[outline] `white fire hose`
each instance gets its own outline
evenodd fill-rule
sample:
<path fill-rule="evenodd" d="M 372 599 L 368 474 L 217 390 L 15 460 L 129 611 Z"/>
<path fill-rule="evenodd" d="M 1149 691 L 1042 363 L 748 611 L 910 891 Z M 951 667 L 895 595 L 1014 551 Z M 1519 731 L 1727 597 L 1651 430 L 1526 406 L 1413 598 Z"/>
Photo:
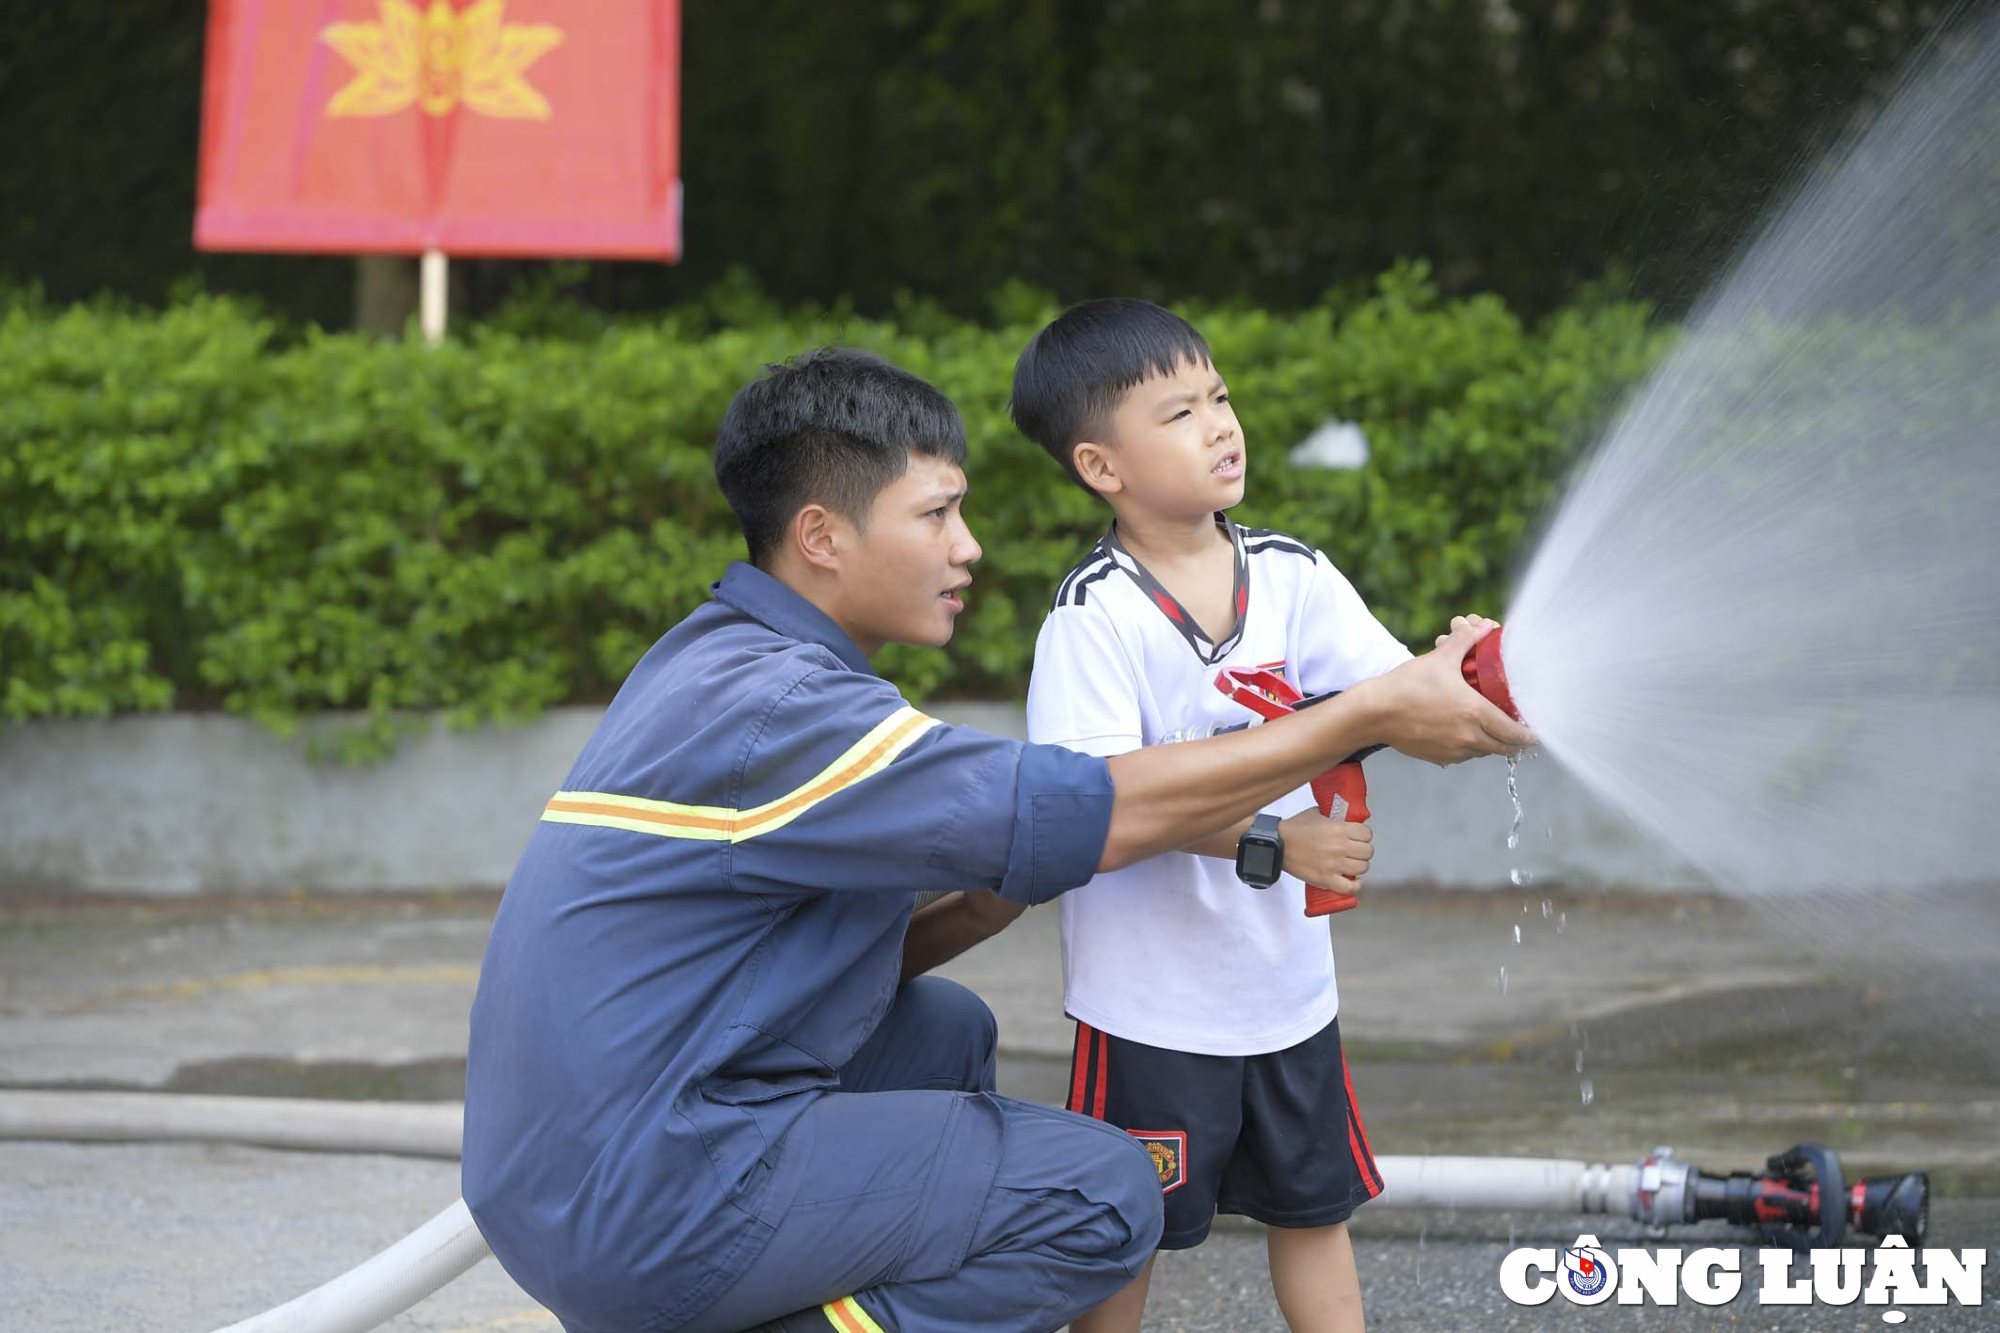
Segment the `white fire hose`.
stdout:
<path fill-rule="evenodd" d="M 265 1147 L 454 1158 L 459 1154 L 463 1107 L 456 1103 L 376 1103 L 154 1094 L 0 1091 L 0 1140 L 231 1142 Z M 446 1285 L 491 1253 L 461 1199 L 381 1253 L 298 1298 L 217 1331 L 238 1333 L 365 1333 Z M 1388 1196 L 1399 1207 L 1636 1214 L 1642 1166 L 1611 1166 L 1559 1159 L 1385 1156 L 1375 1159 Z"/>

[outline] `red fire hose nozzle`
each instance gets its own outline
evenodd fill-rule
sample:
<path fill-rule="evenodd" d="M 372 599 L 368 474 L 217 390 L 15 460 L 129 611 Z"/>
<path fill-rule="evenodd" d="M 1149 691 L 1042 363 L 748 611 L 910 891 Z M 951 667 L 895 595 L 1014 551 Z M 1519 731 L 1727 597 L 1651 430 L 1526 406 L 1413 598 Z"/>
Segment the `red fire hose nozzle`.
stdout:
<path fill-rule="evenodd" d="M 1478 640 L 1463 660 L 1461 667 L 1463 677 L 1470 686 L 1518 722 L 1522 719 L 1510 693 L 1501 650 L 1503 627 L 1497 627 Z"/>

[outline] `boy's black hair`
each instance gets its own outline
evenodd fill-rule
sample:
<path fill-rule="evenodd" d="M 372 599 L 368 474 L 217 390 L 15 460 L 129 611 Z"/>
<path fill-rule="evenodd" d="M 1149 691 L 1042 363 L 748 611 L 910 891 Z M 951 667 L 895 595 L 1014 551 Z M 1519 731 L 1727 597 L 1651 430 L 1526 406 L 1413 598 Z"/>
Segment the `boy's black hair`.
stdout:
<path fill-rule="evenodd" d="M 1058 461 L 1074 482 L 1088 491 L 1074 465 L 1074 446 L 1102 433 L 1109 417 L 1129 390 L 1152 376 L 1172 376 L 1183 363 L 1212 365 L 1211 351 L 1199 332 L 1183 318 L 1147 301 L 1110 297 L 1073 305 L 1034 337 L 1016 363 L 1010 409 L 1016 427 Z"/>
<path fill-rule="evenodd" d="M 967 450 L 964 424 L 955 406 L 932 385 L 876 356 L 853 349 L 827 347 L 804 352 L 743 386 L 731 401 L 717 435 L 714 466 L 717 482 L 741 526 L 752 563 L 766 567 L 791 519 L 805 504 L 819 502 L 864 528 L 876 494 L 903 475 L 911 452 L 963 465 Z"/>

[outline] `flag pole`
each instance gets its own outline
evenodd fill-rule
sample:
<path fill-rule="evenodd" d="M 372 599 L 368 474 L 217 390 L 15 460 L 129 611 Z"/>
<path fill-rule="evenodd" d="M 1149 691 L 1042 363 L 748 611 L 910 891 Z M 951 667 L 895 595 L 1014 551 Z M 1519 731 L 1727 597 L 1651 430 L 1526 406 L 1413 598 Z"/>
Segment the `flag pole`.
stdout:
<path fill-rule="evenodd" d="M 435 347 L 442 342 L 446 328 L 448 309 L 448 259 L 443 251 L 433 248 L 423 251 L 420 267 L 420 318 L 423 337 L 428 346 Z"/>

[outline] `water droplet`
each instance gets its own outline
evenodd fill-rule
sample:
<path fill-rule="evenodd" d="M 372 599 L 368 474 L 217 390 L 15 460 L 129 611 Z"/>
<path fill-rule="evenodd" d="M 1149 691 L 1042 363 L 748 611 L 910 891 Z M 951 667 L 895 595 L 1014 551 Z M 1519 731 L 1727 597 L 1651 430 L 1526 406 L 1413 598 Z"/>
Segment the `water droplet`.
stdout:
<path fill-rule="evenodd" d="M 1549 900 L 1543 900 L 1541 904 L 1541 915 L 1544 920 L 1550 919 L 1551 911 L 1551 904 Z"/>
<path fill-rule="evenodd" d="M 1513 928 L 1513 942 L 1518 947 L 1522 942 L 1522 933 L 1519 925 L 1517 923 Z"/>
<path fill-rule="evenodd" d="M 1553 840 L 1553 830 L 1552 826 L 1545 827 L 1545 840 L 1552 842 Z"/>
<path fill-rule="evenodd" d="M 1509 877 L 1512 884 L 1519 886 L 1523 883 L 1522 872 L 1517 866 L 1509 870 Z M 1524 912 L 1527 911 L 1524 904 Z"/>
<path fill-rule="evenodd" d="M 1584 1052 L 1579 1048 L 1575 1054 L 1575 1072 L 1580 1075 L 1583 1071 L 1584 1059 Z"/>
<path fill-rule="evenodd" d="M 1563 933 L 1566 926 L 1566 912 L 1558 914 L 1557 933 Z"/>
<path fill-rule="evenodd" d="M 1594 1099 L 1594 1088 L 1591 1080 L 1586 1079 L 1581 1082 L 1580 1089 L 1581 1104 L 1585 1106 L 1591 1105 Z"/>
<path fill-rule="evenodd" d="M 1498 974 L 1498 990 L 1499 994 L 1504 996 L 1508 990 L 1508 983 L 1507 970 L 1505 966 L 1500 966 Z"/>
<path fill-rule="evenodd" d="M 1507 786 L 1514 813 L 1507 841 L 1507 845 L 1510 850 L 1518 848 L 1519 842 L 1519 834 L 1524 816 L 1517 785 L 1518 755 L 1509 756 Z"/>

